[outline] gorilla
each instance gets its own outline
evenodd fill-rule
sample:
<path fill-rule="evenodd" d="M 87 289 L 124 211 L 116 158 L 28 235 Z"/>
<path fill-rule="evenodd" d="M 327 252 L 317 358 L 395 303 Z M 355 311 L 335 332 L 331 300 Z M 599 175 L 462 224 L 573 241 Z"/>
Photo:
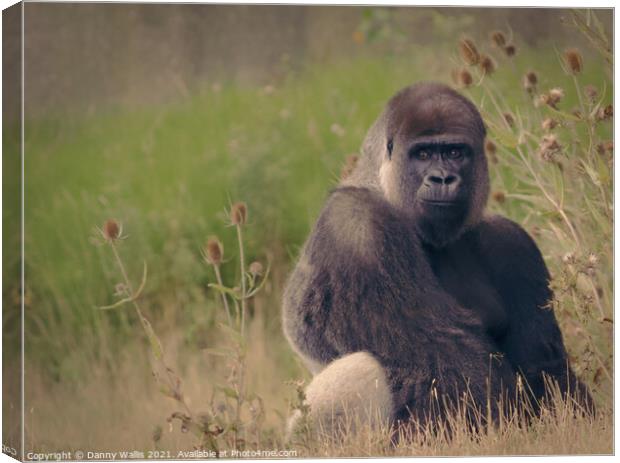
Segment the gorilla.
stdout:
<path fill-rule="evenodd" d="M 560 329 L 550 306 L 549 272 L 535 243 L 519 225 L 501 216 L 484 213 L 489 191 L 489 175 L 484 151 L 485 127 L 479 112 L 470 101 L 444 84 L 420 83 L 403 89 L 391 98 L 365 138 L 358 163 L 352 173 L 331 192 L 288 280 L 283 299 L 283 327 L 289 342 L 315 376 L 305 392 L 311 415 L 338 424 L 346 413 L 372 422 L 377 417 L 393 423 L 428 423 L 455 407 L 483 410 L 485 416 L 490 405 L 493 416 L 523 388 L 535 407 L 546 398 L 546 376 L 555 379 L 564 394 L 580 393 L 589 407 L 592 399 L 570 369 Z"/>

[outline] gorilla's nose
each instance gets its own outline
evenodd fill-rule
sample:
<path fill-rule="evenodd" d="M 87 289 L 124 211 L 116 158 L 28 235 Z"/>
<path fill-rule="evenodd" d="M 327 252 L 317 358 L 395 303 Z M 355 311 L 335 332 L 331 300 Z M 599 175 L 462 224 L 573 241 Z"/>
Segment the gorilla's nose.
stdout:
<path fill-rule="evenodd" d="M 453 187 L 457 186 L 460 181 L 460 177 L 458 175 L 450 173 L 446 173 L 439 171 L 433 171 L 425 176 L 424 180 L 424 184 L 430 187 L 438 186 L 442 186 L 444 185 Z"/>

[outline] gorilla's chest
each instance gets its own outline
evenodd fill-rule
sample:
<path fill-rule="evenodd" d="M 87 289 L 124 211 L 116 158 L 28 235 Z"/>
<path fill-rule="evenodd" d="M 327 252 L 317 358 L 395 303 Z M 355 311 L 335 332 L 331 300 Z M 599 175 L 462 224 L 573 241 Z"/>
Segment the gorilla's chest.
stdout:
<path fill-rule="evenodd" d="M 477 313 L 484 323 L 491 335 L 496 338 L 501 336 L 507 328 L 507 314 L 503 300 L 492 282 L 480 259 L 471 248 L 461 243 L 461 245 L 439 250 L 428 250 L 427 253 L 434 273 L 442 287 L 464 307 Z"/>

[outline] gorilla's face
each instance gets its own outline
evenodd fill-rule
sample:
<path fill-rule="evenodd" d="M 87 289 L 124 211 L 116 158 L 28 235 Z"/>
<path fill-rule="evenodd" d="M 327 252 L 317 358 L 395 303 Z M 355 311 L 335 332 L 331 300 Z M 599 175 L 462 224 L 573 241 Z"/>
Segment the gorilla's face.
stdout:
<path fill-rule="evenodd" d="M 469 101 L 446 87 L 433 84 L 410 87 L 395 96 L 388 105 L 385 132 L 385 146 L 379 173 L 379 182 L 388 201 L 415 221 L 418 231 L 425 242 L 440 247 L 457 238 L 468 225 L 478 220 L 488 194 L 488 178 L 486 162 L 483 152 L 484 127 L 477 111 Z"/>

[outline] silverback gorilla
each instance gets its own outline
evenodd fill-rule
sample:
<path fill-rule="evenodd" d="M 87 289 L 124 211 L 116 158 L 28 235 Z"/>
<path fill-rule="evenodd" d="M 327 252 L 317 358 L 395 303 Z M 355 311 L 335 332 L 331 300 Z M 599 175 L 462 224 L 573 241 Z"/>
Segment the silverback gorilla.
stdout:
<path fill-rule="evenodd" d="M 469 100 L 442 84 L 422 83 L 403 89 L 393 97 L 367 134 L 356 169 L 332 191 L 291 275 L 284 294 L 284 330 L 292 346 L 315 375 L 305 394 L 313 416 L 339 420 L 346 414 L 372 420 L 368 412 L 394 423 L 413 420 L 423 423 L 463 401 L 466 392 L 469 403 L 483 409 L 489 397 L 495 414 L 500 401 L 515 396 L 517 377 L 521 377 L 535 404 L 545 398 L 545 373 L 558 382 L 563 392 L 580 391 L 590 404 L 589 396 L 568 365 L 567 355 L 554 313 L 547 305 L 552 295 L 548 287 L 549 274 L 536 244 L 519 225 L 503 217 L 484 213 L 490 185 L 484 149 L 485 129 L 480 113 Z"/>

